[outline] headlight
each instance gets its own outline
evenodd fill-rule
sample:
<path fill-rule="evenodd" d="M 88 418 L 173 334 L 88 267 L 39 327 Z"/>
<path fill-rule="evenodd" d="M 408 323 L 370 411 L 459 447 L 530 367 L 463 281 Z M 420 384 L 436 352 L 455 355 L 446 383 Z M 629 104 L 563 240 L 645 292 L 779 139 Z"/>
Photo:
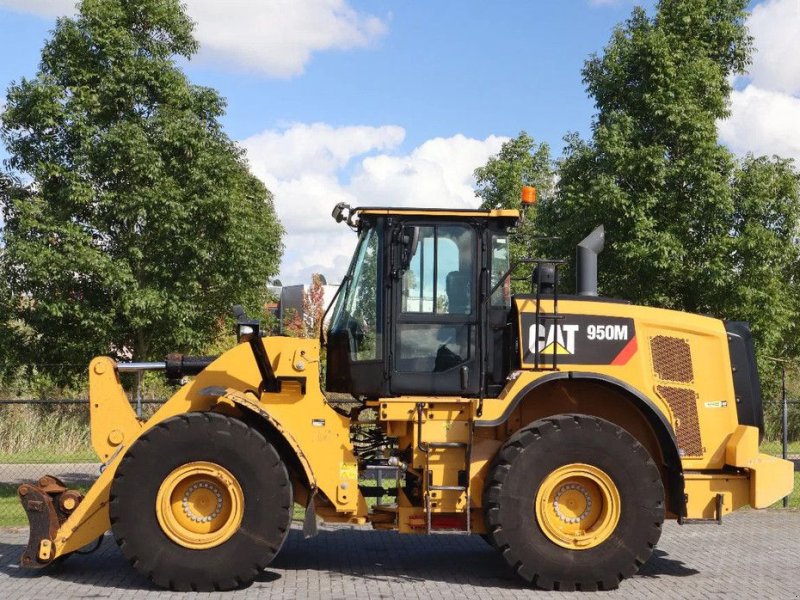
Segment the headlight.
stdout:
<path fill-rule="evenodd" d="M 242 324 L 238 325 L 237 338 L 239 342 L 249 341 L 255 333 L 254 328 L 250 325 L 246 325 Z"/>

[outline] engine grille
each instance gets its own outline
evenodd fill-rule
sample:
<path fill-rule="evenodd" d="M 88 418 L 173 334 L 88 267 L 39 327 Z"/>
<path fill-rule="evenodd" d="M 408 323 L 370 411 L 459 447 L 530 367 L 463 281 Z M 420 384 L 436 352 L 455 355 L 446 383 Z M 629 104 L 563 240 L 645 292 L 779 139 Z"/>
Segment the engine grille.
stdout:
<path fill-rule="evenodd" d="M 694 383 L 693 368 L 689 343 L 686 339 L 666 336 L 655 336 L 650 339 L 653 366 L 656 376 L 663 381 L 686 383 Z"/>
<path fill-rule="evenodd" d="M 697 407 L 698 395 L 694 388 L 694 376 L 690 345 L 688 339 L 661 335 L 650 337 L 650 345 L 653 369 L 656 380 L 656 391 L 659 397 L 667 403 L 675 419 L 675 432 L 681 456 L 693 457 L 702 456 L 703 450 Z"/>
<path fill-rule="evenodd" d="M 703 448 L 700 431 L 697 408 L 697 394 L 692 389 L 680 387 L 664 386 L 658 385 L 656 389 L 657 393 L 669 406 L 674 416 L 677 420 L 675 430 L 678 445 L 682 455 L 691 457 L 702 456 Z"/>

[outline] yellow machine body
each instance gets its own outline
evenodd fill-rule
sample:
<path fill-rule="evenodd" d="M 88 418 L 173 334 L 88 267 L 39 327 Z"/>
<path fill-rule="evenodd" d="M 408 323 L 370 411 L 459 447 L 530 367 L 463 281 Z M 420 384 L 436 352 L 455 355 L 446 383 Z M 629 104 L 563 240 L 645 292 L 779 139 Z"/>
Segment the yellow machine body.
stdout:
<path fill-rule="evenodd" d="M 306 522 L 371 523 L 374 527 L 416 533 L 453 529 L 474 533 L 490 533 L 483 496 L 502 449 L 518 432 L 540 421 L 573 414 L 616 426 L 644 447 L 661 476 L 668 519 L 719 521 L 724 515 L 743 506 L 766 507 L 792 492 L 793 463 L 759 453 L 759 426 L 744 408 L 748 401 L 736 379 L 731 329 L 718 319 L 599 298 L 518 295 L 502 306 L 504 322 L 491 328 L 486 306 L 508 273 L 490 275 L 499 284 L 490 290 L 488 270 L 496 256 L 485 254 L 518 218 L 517 211 L 422 211 L 375 208 L 360 211 L 364 223 L 357 259 L 372 255 L 377 265 L 403 266 L 372 281 L 373 287 L 384 281 L 400 282 L 422 228 L 432 237 L 439 226 L 473 228 L 471 236 L 451 237 L 454 253 L 461 238 L 474 240 L 465 252 L 471 257 L 483 256 L 485 279 L 479 301 L 462 292 L 473 308 L 443 316 L 441 322 L 495 332 L 505 327 L 512 341 L 505 346 L 506 369 L 493 389 L 462 365 L 452 380 L 475 393 L 421 394 L 388 393 L 390 377 L 402 378 L 403 372 L 377 353 L 370 371 L 357 371 L 328 340 L 328 390 L 354 385 L 355 407 L 349 412 L 334 407 L 321 388 L 320 343 L 287 337 L 259 337 L 257 322 L 239 322 L 252 336 L 207 364 L 147 420 L 138 420 L 120 383 L 119 364 L 107 357 L 94 358 L 89 367 L 91 442 L 104 468 L 84 498 L 51 477 L 20 487 L 20 497 L 31 521 L 31 541 L 22 559 L 24 566 L 41 567 L 90 543 L 110 529 L 109 501 L 116 472 L 139 437 L 175 416 L 210 411 L 240 420 L 263 435 L 277 450 L 288 471 L 295 503 L 306 508 Z M 529 510 L 556 546 L 578 552 L 606 541 L 625 514 L 614 481 L 600 468 L 579 460 L 552 471 Z M 380 461 L 397 469 L 395 501 L 390 504 L 372 503 L 359 482 L 368 466 L 360 456 L 353 432 L 365 427 L 376 429 L 392 449 Z M 571 526 L 590 512 L 543 515 L 542 504 L 577 491 L 610 509 L 598 518 L 595 534 Z M 460 292 L 480 282 L 477 270 L 471 281 L 456 264 L 448 275 L 454 291 L 451 307 Z M 354 317 L 342 320 L 342 299 L 333 318 L 347 323 L 342 332 L 361 340 L 367 337 Z M 421 324 L 437 324 L 436 308 Z M 405 297 L 398 293 L 392 306 L 399 305 Z M 386 341 L 385 356 L 394 352 Z M 358 389 L 385 390 L 365 394 Z"/>
<path fill-rule="evenodd" d="M 476 416 L 478 401 L 473 398 L 435 397 L 389 397 L 369 402 L 388 436 L 396 438 L 400 447 L 414 447 L 412 467 L 427 469 L 432 484 L 454 487 L 465 460 L 462 448 L 418 450 L 419 444 L 456 443 L 471 444 L 469 496 L 473 508 L 480 507 L 486 469 L 499 448 L 516 430 L 535 420 L 561 413 L 582 413 L 601 417 L 626 427 L 663 464 L 665 451 L 638 407 L 621 399 L 632 390 L 645 397 L 671 427 L 678 445 L 685 481 L 686 519 L 717 519 L 717 496 L 721 493 L 723 514 L 746 505 L 763 509 L 792 491 L 792 463 L 758 453 L 758 429 L 738 424 L 735 393 L 730 378 L 703 376 L 707 373 L 731 373 L 726 332 L 720 320 L 672 311 L 621 304 L 563 300 L 558 309 L 568 313 L 630 318 L 635 322 L 636 348 L 622 365 L 568 365 L 536 371 L 521 357 L 522 368 L 514 372 L 498 398 L 484 400 L 481 418 Z M 317 512 L 323 519 L 358 523 L 373 519 L 376 526 L 408 532 L 424 532 L 425 509 L 412 505 L 401 492 L 396 506 L 380 507 L 370 513 L 358 486 L 358 466 L 349 437 L 350 420 L 331 409 L 319 387 L 319 345 L 313 341 L 274 336 L 263 341 L 277 375 L 307 376 L 304 394 L 299 383 L 284 383 L 282 392 L 255 394 L 260 376 L 246 344 L 240 344 L 223 355 L 182 388 L 147 421 L 138 421 L 119 382 L 115 361 L 101 356 L 90 364 L 92 445 L 106 469 L 59 530 L 53 542 L 52 558 L 80 549 L 110 528 L 107 506 L 111 483 L 119 463 L 140 434 L 167 418 L 193 411 L 216 411 L 237 416 L 250 412 L 282 436 L 294 452 L 302 471 L 294 474 L 297 502 L 306 504 L 311 491 L 318 491 Z M 468 492 L 455 490 L 433 492 L 431 512 L 451 514 L 464 511 Z M 667 338 L 683 352 L 684 365 L 669 363 L 653 351 L 653 340 Z M 471 530 L 484 532 L 481 513 L 474 511 Z M 530 299 L 517 300 L 520 318 L 532 309 Z M 599 375 L 605 379 L 579 378 L 579 374 Z"/>
<path fill-rule="evenodd" d="M 314 488 L 329 498 L 337 513 L 348 515 L 366 514 L 366 507 L 357 489 L 358 471 L 349 438 L 349 421 L 327 405 L 319 387 L 319 347 L 318 342 L 294 338 L 277 337 L 264 340 L 277 376 L 308 375 L 303 394 L 300 383 L 284 382 L 282 391 L 258 396 L 252 391 L 258 389 L 260 377 L 247 344 L 240 344 L 221 356 L 188 384 L 184 386 L 147 421 L 138 421 L 119 380 L 115 361 L 104 357 L 95 358 L 90 365 L 90 407 L 93 448 L 106 468 L 75 510 L 59 529 L 54 541 L 55 551 L 54 558 L 74 551 L 91 542 L 110 528 L 107 505 L 114 474 L 126 451 L 142 433 L 168 418 L 188 412 L 212 410 L 235 416 L 249 412 L 283 437 L 295 453 L 300 470 L 295 488 L 301 495 Z M 305 504 L 307 495 L 297 498 Z"/>

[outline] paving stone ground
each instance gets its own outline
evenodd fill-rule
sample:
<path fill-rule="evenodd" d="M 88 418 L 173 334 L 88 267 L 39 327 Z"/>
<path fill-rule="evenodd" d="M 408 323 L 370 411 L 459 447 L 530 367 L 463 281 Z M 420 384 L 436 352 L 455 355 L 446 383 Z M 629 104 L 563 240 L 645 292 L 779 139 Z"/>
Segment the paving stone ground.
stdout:
<path fill-rule="evenodd" d="M 723 525 L 679 525 L 669 521 L 654 555 L 633 579 L 623 581 L 618 591 L 575 594 L 529 590 L 508 568 L 500 556 L 479 538 L 453 535 L 409 536 L 349 527 L 325 527 L 318 537 L 304 541 L 299 530 L 294 529 L 280 555 L 249 588 L 233 592 L 210 594 L 170 594 L 154 588 L 128 565 L 109 535 L 97 552 L 86 556 L 72 556 L 62 564 L 41 572 L 22 571 L 17 565 L 27 532 L 23 530 L 0 530 L 0 599 L 41 597 L 60 598 L 130 598 L 201 597 L 293 599 L 298 598 L 329 598 L 350 600 L 440 598 L 446 600 L 571 597 L 600 598 L 609 597 L 674 599 L 697 598 L 800 598 L 800 510 L 745 511 L 727 517 Z"/>

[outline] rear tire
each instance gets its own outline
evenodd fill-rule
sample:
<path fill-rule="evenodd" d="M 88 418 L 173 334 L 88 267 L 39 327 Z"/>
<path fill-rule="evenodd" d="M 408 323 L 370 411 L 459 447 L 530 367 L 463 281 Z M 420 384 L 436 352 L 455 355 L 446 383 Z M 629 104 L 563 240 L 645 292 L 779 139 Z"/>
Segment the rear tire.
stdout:
<path fill-rule="evenodd" d="M 286 467 L 274 447 L 258 432 L 236 419 L 211 412 L 195 412 L 167 419 L 144 433 L 125 454 L 112 482 L 109 511 L 113 534 L 124 555 L 135 569 L 159 586 L 176 590 L 212 591 L 233 589 L 250 583 L 276 556 L 287 536 L 292 516 L 292 489 Z M 217 527 L 217 533 L 203 531 Z"/>
<path fill-rule="evenodd" d="M 582 415 L 560 415 L 532 423 L 514 434 L 501 449 L 490 470 L 484 493 L 484 504 L 489 537 L 511 567 L 526 581 L 546 590 L 605 590 L 617 588 L 622 579 L 632 576 L 649 559 L 660 536 L 664 515 L 664 491 L 659 471 L 646 449 L 625 430 L 600 418 Z"/>

